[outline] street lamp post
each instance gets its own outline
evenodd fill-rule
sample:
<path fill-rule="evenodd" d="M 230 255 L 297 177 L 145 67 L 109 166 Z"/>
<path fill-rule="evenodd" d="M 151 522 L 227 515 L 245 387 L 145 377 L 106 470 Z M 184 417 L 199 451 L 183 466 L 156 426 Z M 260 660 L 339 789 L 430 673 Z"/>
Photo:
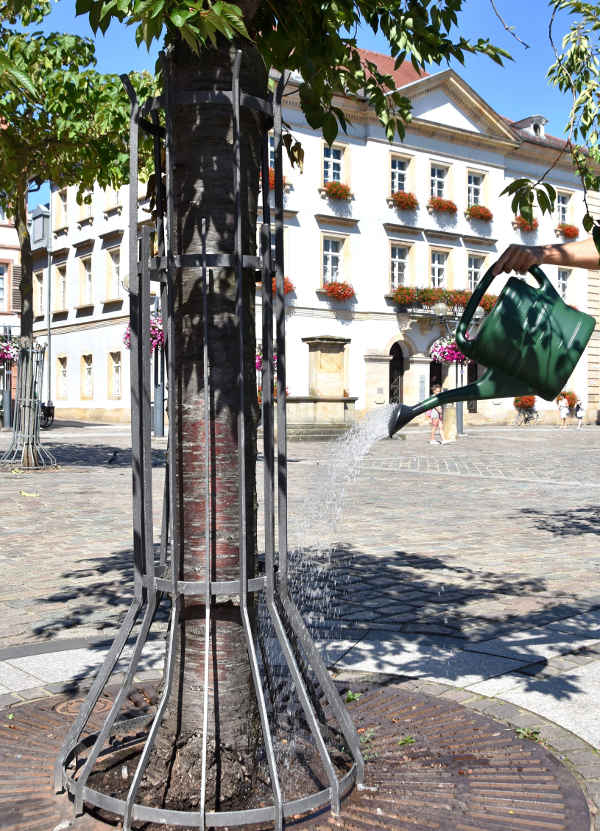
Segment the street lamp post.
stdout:
<path fill-rule="evenodd" d="M 441 301 L 433 305 L 433 312 L 445 326 L 447 333 L 450 337 L 455 337 L 456 331 L 458 324 L 458 318 L 451 314 L 448 306 L 445 302 Z M 456 405 L 456 428 L 457 436 L 465 436 L 464 430 L 463 409 L 463 401 L 458 401 Z M 462 387 L 464 383 L 463 363 L 456 362 L 455 375 L 456 388 Z M 474 323 L 477 329 L 485 314 L 482 307 L 478 306 L 473 316 Z M 453 322 L 453 328 L 450 327 L 449 321 Z"/>

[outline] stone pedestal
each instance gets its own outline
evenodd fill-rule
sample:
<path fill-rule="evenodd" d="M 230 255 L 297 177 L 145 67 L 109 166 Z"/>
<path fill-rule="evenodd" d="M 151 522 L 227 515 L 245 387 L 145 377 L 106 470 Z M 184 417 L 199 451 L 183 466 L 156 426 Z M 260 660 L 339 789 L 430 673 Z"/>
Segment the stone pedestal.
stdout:
<path fill-rule="evenodd" d="M 447 404 L 442 407 L 443 418 L 442 427 L 442 434 L 444 441 L 456 441 L 457 435 L 456 404 Z M 454 389 L 456 386 L 456 370 L 454 364 L 446 364 L 443 368 L 443 390 Z"/>
<path fill-rule="evenodd" d="M 430 393 L 429 382 L 430 384 L 430 366 L 431 360 L 428 356 L 418 355 L 414 355 L 410 357 L 410 364 L 403 377 L 403 393 L 404 403 L 411 406 L 429 397 Z"/>
<path fill-rule="evenodd" d="M 351 340 L 334 336 L 319 336 L 315 337 L 306 337 L 301 340 L 309 346 L 309 397 L 343 398 L 345 378 L 344 367 L 344 355 L 345 347 Z"/>

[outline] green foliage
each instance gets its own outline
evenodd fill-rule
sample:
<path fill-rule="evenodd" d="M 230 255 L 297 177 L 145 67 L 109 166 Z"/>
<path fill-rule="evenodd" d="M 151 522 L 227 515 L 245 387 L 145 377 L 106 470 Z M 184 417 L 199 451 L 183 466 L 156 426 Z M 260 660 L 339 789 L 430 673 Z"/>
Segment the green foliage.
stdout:
<path fill-rule="evenodd" d="M 356 693 L 350 690 L 347 690 L 345 697 L 345 702 L 348 703 L 359 700 L 361 696 L 361 693 Z"/>
<path fill-rule="evenodd" d="M 398 740 L 397 744 L 400 746 L 404 746 L 411 745 L 415 743 L 415 741 L 414 737 L 410 736 L 406 736 Z"/>
<path fill-rule="evenodd" d="M 118 187 L 128 177 L 128 138 L 129 102 L 118 75 L 101 75 L 93 69 L 95 62 L 93 43 L 88 39 L 56 33 L 46 36 L 38 32 L 25 34 L 12 29 L 2 29 L 0 33 L 0 52 L 19 75 L 35 79 L 36 97 L 25 98 L 19 86 L 0 74 L 0 107 L 5 123 L 0 133 L 0 205 L 9 213 L 25 186 L 49 180 L 60 186 L 78 183 L 82 192 L 98 181 L 100 185 Z M 154 92 L 154 82 L 150 75 L 134 75 L 131 80 L 142 99 Z"/>
<path fill-rule="evenodd" d="M 77 0 L 77 13 L 88 15 L 93 30 L 105 33 L 113 20 L 136 26 L 136 41 L 148 45 L 166 35 L 167 40 L 180 36 L 195 50 L 221 36 L 229 40 L 247 36 L 257 45 L 268 69 L 297 71 L 301 74 L 300 99 L 307 120 L 313 128 L 322 130 L 327 142 L 334 142 L 339 130 L 347 127 L 345 115 L 336 101 L 336 95 L 359 94 L 374 108 L 390 140 L 397 134 L 402 139 L 410 114 L 410 102 L 396 87 L 393 77 L 380 72 L 374 63 L 363 58 L 357 50 L 356 32 L 359 25 L 367 24 L 374 33 L 382 32 L 386 38 L 397 69 L 406 59 L 419 71 L 428 63 L 440 64 L 455 59 L 463 63 L 466 54 L 485 54 L 498 63 L 509 55 L 486 39 L 468 40 L 457 33 L 459 15 L 466 0 L 286 0 L 258 0 L 256 14 L 243 11 L 256 5 L 245 0 L 241 6 L 217 0 Z M 40 6 L 48 0 L 0 0 L 13 13 Z"/>
<path fill-rule="evenodd" d="M 518 738 L 534 741 L 539 741 L 540 737 L 540 730 L 537 728 L 516 728 L 515 732 Z"/>

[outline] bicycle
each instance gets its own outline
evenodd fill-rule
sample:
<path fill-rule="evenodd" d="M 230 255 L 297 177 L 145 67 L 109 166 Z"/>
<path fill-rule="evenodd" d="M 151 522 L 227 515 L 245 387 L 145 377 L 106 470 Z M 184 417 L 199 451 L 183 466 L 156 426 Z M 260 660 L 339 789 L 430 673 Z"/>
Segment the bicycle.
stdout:
<path fill-rule="evenodd" d="M 522 409 L 517 412 L 514 422 L 515 426 L 524 426 L 528 424 L 534 423 L 535 424 L 539 422 L 540 418 L 540 414 L 537 410 L 533 409 Z"/>

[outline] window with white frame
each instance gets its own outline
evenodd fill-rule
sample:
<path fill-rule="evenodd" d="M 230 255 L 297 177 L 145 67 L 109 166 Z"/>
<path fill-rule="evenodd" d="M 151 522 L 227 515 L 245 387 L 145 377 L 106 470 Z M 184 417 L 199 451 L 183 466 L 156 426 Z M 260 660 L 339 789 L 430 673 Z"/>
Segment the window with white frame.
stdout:
<path fill-rule="evenodd" d="M 567 223 L 568 219 L 568 209 L 570 197 L 569 194 L 563 193 L 558 193 L 556 201 L 558 215 L 558 219 L 559 223 Z"/>
<path fill-rule="evenodd" d="M 468 200 L 468 207 L 481 204 L 483 181 L 483 176 L 480 174 L 469 172 L 468 175 L 468 190 L 467 194 Z"/>
<path fill-rule="evenodd" d="M 8 289 L 7 283 L 8 277 L 8 268 L 5 264 L 0 263 L 0 310 L 5 310 L 6 306 L 7 295 Z"/>
<path fill-rule="evenodd" d="M 323 254 L 322 271 L 322 280 L 323 284 L 334 282 L 342 281 L 342 270 L 341 265 L 343 240 L 338 238 L 324 237 L 322 243 Z"/>
<path fill-rule="evenodd" d="M 109 274 L 108 297 L 110 299 L 114 299 L 119 298 L 120 292 L 120 248 L 115 248 L 108 251 L 108 257 Z"/>
<path fill-rule="evenodd" d="M 392 291 L 397 288 L 405 285 L 407 273 L 408 253 L 408 248 L 405 246 L 391 245 L 391 265 L 390 274 Z"/>
<path fill-rule="evenodd" d="M 431 164 L 431 196 L 440 198 L 444 197 L 445 189 L 445 182 L 447 174 L 447 168 L 441 166 L 436 164 Z"/>
<path fill-rule="evenodd" d="M 67 368 L 68 364 L 67 360 L 67 356 L 58 356 L 57 361 L 56 390 L 56 395 L 58 399 L 67 399 Z"/>
<path fill-rule="evenodd" d="M 110 374 L 109 381 L 109 393 L 111 398 L 121 398 L 121 352 L 119 351 L 109 353 L 109 370 Z"/>
<path fill-rule="evenodd" d="M 408 160 L 399 158 L 393 156 L 391 159 L 391 193 L 402 192 L 406 192 L 406 177 L 408 166 Z"/>
<path fill-rule="evenodd" d="M 64 227 L 68 225 L 67 196 L 67 188 L 58 191 L 58 208 L 57 227 Z"/>
<path fill-rule="evenodd" d="M 558 291 L 561 297 L 564 299 L 566 298 L 569 278 L 571 273 L 569 269 L 558 269 L 558 277 L 557 281 L 558 285 Z"/>
<path fill-rule="evenodd" d="M 471 292 L 475 291 L 475 289 L 481 278 L 485 259 L 483 256 L 468 254 L 468 285 Z"/>
<path fill-rule="evenodd" d="M 85 257 L 81 259 L 81 290 L 80 305 L 85 306 L 89 306 L 93 305 L 93 287 L 92 264 L 91 257 Z"/>
<path fill-rule="evenodd" d="M 55 293 L 55 311 L 61 311 L 67 309 L 67 286 L 66 265 L 56 266 Z"/>
<path fill-rule="evenodd" d="M 93 357 L 90 353 L 86 355 L 82 355 L 81 364 L 81 397 L 85 399 L 93 399 Z"/>
<path fill-rule="evenodd" d="M 342 178 L 342 167 L 343 149 L 339 147 L 330 147 L 325 145 L 323 149 L 323 180 L 324 184 L 330 181 L 334 181 L 341 182 Z"/>
<path fill-rule="evenodd" d="M 43 272 L 39 271 L 34 273 L 33 286 L 33 290 L 34 294 L 33 299 L 34 315 L 38 317 L 44 315 L 44 285 Z"/>
<path fill-rule="evenodd" d="M 448 253 L 440 251 L 431 251 L 431 283 L 433 288 L 445 287 L 447 275 L 447 267 Z"/>

